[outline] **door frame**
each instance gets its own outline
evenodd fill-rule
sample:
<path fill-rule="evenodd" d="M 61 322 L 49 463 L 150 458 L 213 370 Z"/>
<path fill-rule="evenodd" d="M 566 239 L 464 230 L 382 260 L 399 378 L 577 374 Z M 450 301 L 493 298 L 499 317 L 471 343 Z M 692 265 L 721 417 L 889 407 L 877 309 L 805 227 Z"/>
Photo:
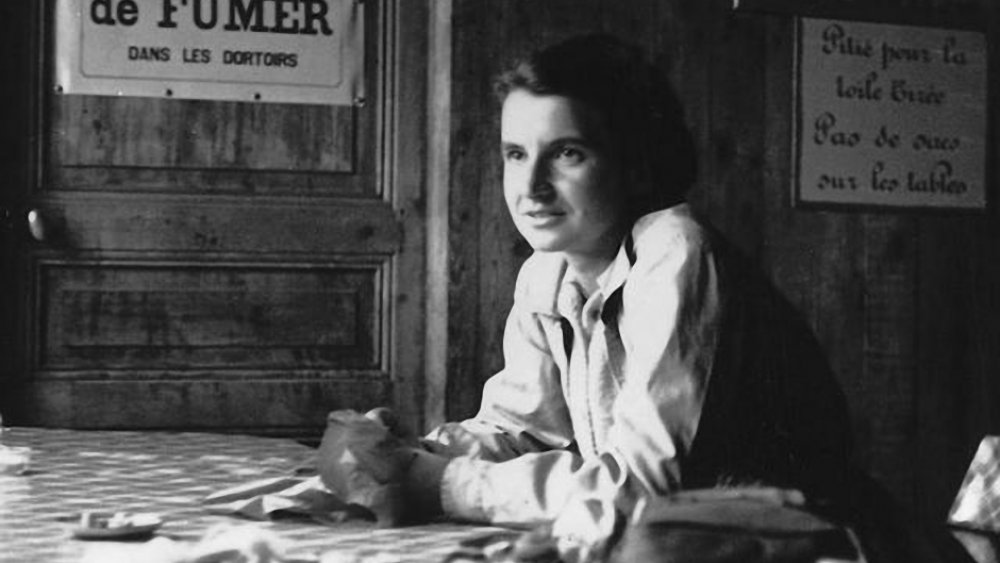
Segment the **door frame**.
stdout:
<path fill-rule="evenodd" d="M 434 398 L 444 375 L 427 372 L 427 359 L 433 355 L 426 348 L 426 335 L 436 330 L 425 296 L 428 289 L 429 267 L 435 263 L 427 257 L 430 223 L 439 219 L 427 211 L 428 192 L 433 189 L 428 181 L 429 73 L 429 3 L 406 0 L 383 0 L 379 5 L 384 32 L 379 43 L 380 86 L 384 103 L 378 119 L 382 151 L 376 181 L 396 212 L 402 229 L 402 248 L 390 265 L 390 282 L 385 289 L 384 302 L 394 304 L 386 335 L 386 364 L 391 377 L 395 407 L 402 421 L 410 427 L 422 432 L 443 417 L 443 408 L 438 407 Z M 413 280 L 425 280 L 413 296 L 407 289 L 414 286 Z M 418 106 L 422 111 L 407 111 Z"/>
<path fill-rule="evenodd" d="M 8 0 L 0 9 L 0 41 L 7 56 L 0 58 L 0 74 L 7 79 L 0 101 L 3 106 L 3 126 L 0 135 L 1 160 L 6 178 L 0 187 L 0 308 L 0 410 L 7 416 L 5 423 L 16 423 L 19 416 L 18 391 L 27 369 L 28 328 L 25 320 L 28 265 L 21 249 L 32 242 L 27 227 L 27 214 L 30 209 L 30 198 L 39 178 L 39 152 L 41 132 L 41 81 L 43 64 L 38 55 L 38 47 L 42 44 L 40 10 L 44 2 L 37 3 L 32 0 Z"/>

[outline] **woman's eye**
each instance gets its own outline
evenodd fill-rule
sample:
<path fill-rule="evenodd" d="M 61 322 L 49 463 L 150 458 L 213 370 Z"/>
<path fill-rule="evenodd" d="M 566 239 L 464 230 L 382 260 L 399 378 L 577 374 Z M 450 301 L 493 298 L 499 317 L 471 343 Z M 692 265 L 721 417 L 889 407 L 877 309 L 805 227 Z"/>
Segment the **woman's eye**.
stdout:
<path fill-rule="evenodd" d="M 526 155 L 523 150 L 517 149 L 507 149 L 503 151 L 503 156 L 504 160 L 511 161 L 519 161 L 524 159 Z"/>
<path fill-rule="evenodd" d="M 584 158 L 584 153 L 579 149 L 572 147 L 562 147 L 557 153 L 557 157 L 561 160 L 574 163 L 581 162 Z"/>

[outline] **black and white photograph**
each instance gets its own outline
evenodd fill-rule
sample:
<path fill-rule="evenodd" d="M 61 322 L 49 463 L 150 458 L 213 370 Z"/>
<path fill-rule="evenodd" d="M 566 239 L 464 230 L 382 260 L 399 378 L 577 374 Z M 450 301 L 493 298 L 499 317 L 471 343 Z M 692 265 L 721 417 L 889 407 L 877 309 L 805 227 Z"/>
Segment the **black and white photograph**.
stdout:
<path fill-rule="evenodd" d="M 1000 104 L 1000 2 L 974 0 L 2 0 L 0 18 L 0 563 L 1000 563 Z"/>

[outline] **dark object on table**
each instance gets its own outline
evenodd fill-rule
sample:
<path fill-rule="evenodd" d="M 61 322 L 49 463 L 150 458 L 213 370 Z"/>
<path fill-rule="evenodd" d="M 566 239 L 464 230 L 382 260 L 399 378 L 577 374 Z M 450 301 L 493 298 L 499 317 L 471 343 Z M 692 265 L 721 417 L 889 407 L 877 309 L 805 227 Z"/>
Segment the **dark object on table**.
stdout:
<path fill-rule="evenodd" d="M 685 498 L 667 497 L 652 499 L 639 516 L 626 530 L 610 558 L 610 563 L 652 563 L 659 562 L 682 563 L 775 563 L 812 562 L 825 558 L 847 561 L 858 561 L 860 556 L 856 543 L 846 529 L 799 506 L 790 506 L 779 501 L 782 495 L 754 494 L 754 488 L 708 490 Z M 764 494 L 768 489 L 758 489 Z"/>

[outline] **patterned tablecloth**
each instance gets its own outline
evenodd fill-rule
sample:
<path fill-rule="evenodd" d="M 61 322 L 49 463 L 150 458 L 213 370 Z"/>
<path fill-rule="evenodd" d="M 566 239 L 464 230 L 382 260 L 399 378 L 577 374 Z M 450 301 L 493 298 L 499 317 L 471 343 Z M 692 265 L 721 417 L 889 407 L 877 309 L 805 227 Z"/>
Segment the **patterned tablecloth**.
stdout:
<path fill-rule="evenodd" d="M 2 441 L 7 445 L 32 447 L 31 469 L 24 475 L 0 476 L 0 562 L 78 562 L 97 542 L 76 540 L 72 536 L 76 515 L 84 511 L 153 512 L 165 520 L 157 535 L 177 540 L 196 542 L 208 529 L 219 524 L 246 525 L 250 520 L 209 513 L 200 501 L 209 494 L 239 484 L 265 478 L 295 475 L 296 470 L 313 464 L 314 450 L 290 440 L 247 436 L 192 433 L 85 431 L 26 428 L 13 428 L 3 434 Z M 343 552 L 346 560 L 389 562 L 441 561 L 457 548 L 458 542 L 498 531 L 494 528 L 445 523 L 394 529 L 378 529 L 368 522 L 353 521 L 331 527 L 300 519 L 254 522 L 293 546 L 291 554 L 306 560 L 317 560 L 322 553 Z"/>

